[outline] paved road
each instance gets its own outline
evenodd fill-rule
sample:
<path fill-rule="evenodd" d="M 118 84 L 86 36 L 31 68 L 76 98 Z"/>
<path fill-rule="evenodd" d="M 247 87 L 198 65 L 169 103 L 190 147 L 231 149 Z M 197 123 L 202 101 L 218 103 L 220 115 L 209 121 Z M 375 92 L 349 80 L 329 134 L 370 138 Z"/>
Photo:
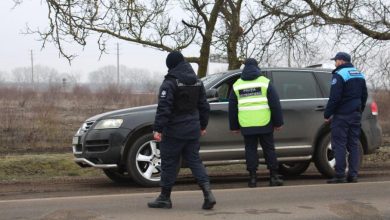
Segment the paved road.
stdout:
<path fill-rule="evenodd" d="M 210 211 L 201 210 L 202 196 L 200 191 L 186 191 L 174 192 L 172 196 L 174 205 L 173 209 L 169 210 L 151 209 L 147 208 L 146 203 L 155 197 L 157 193 L 145 193 L 110 195 L 69 197 L 63 197 L 36 199 L 0 200 L 0 219 L 41 219 L 45 220 L 54 219 L 58 220 L 67 219 L 108 219 L 112 220 L 121 219 L 167 219 L 171 220 L 180 219 L 285 219 L 390 219 L 390 181 L 382 181 L 380 182 L 367 182 L 352 184 L 329 185 L 327 184 L 315 185 L 288 186 L 275 188 L 265 187 L 251 189 L 247 188 L 239 189 L 223 189 L 215 190 L 217 204 L 214 210 Z"/>
<path fill-rule="evenodd" d="M 38 180 L 22 182 L 0 182 L 0 200 L 19 199 L 28 199 L 50 197 L 62 197 L 118 194 L 141 193 L 155 192 L 159 191 L 159 187 L 149 188 L 141 187 L 131 182 L 127 184 L 115 184 L 106 177 L 100 176 L 101 177 L 80 178 L 60 179 Z M 213 189 L 230 189 L 243 188 L 247 187 L 248 174 L 243 166 L 242 168 L 236 169 L 229 171 L 209 170 Z M 359 182 L 373 182 L 390 181 L 390 163 L 389 165 L 378 167 L 363 167 L 359 172 Z M 324 184 L 326 178 L 322 177 L 314 167 L 310 167 L 304 174 L 296 177 L 283 177 L 286 186 L 309 185 Z M 198 190 L 199 188 L 192 176 L 188 174 L 181 175 L 175 187 L 175 191 L 187 191 Z M 258 186 L 262 188 L 268 187 L 268 180 L 269 175 L 265 168 L 262 168 L 258 171 L 259 175 L 259 181 Z"/>

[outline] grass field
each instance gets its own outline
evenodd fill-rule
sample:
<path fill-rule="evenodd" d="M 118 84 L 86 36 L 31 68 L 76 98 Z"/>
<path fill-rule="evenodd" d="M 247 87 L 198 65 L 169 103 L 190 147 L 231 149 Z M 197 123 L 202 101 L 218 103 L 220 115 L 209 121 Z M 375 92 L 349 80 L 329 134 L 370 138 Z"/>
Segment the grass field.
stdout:
<path fill-rule="evenodd" d="M 38 180 L 46 180 L 58 178 L 70 178 L 89 177 L 104 176 L 103 172 L 99 169 L 89 168 L 81 168 L 73 162 L 73 155 L 69 153 L 64 154 L 38 154 L 24 155 L 4 156 L 0 157 L 0 182 Z M 390 163 L 390 143 L 386 142 L 387 146 L 379 149 L 375 154 L 364 156 L 364 166 L 376 166 L 385 163 Z M 230 165 L 226 166 L 212 166 L 207 168 L 210 174 L 222 172 L 224 173 L 229 172 L 241 171 L 245 170 L 245 165 Z M 182 169 L 180 174 L 190 174 L 189 169 Z"/>

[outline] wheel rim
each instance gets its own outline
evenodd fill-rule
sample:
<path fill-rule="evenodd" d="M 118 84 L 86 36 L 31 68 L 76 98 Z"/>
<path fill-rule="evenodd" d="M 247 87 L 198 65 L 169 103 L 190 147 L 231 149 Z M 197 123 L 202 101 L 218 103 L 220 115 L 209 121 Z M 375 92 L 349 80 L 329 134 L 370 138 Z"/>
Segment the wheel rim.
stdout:
<path fill-rule="evenodd" d="M 161 173 L 161 159 L 159 147 L 157 142 L 153 141 L 151 141 L 144 143 L 138 150 L 136 156 L 136 166 L 139 173 L 142 177 L 150 181 L 160 181 L 161 177 L 160 175 Z"/>
<path fill-rule="evenodd" d="M 300 165 L 297 163 L 283 163 L 280 165 L 287 169 L 295 168 L 296 167 Z"/>
<path fill-rule="evenodd" d="M 329 143 L 327 149 L 327 159 L 330 167 L 334 169 L 335 169 L 336 161 L 334 155 L 334 151 L 332 149 L 331 143 Z M 346 162 L 346 173 L 348 170 L 348 159 Z M 347 151 L 346 154 L 347 159 L 349 154 Z"/>
<path fill-rule="evenodd" d="M 334 151 L 332 149 L 331 143 L 329 143 L 327 147 L 327 154 L 326 152 L 328 162 L 330 167 L 332 167 L 334 169 L 336 162 L 334 155 Z"/>

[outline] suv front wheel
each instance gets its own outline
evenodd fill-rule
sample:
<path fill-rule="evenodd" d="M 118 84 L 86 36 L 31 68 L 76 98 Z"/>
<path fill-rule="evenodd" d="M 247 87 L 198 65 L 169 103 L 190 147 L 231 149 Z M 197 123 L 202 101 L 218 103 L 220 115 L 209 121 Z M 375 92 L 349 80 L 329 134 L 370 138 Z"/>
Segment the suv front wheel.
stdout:
<path fill-rule="evenodd" d="M 131 182 L 131 178 L 128 173 L 122 170 L 112 169 L 104 169 L 103 171 L 107 177 L 111 179 L 113 182 L 118 183 L 129 183 Z"/>
<path fill-rule="evenodd" d="M 314 158 L 315 165 L 319 172 L 321 173 L 325 176 L 329 178 L 334 177 L 335 175 L 335 169 L 334 171 L 335 163 L 335 159 L 331 144 L 331 137 L 330 133 L 327 133 L 322 139 L 315 153 Z M 360 159 L 359 167 L 360 167 L 363 161 L 363 155 L 364 153 L 362 145 L 360 141 L 359 142 L 359 152 L 360 156 L 359 161 Z M 348 160 L 346 159 L 347 160 L 347 164 L 346 171 L 347 173 L 348 167 Z M 347 158 L 348 156 L 348 151 L 347 153 Z"/>
<path fill-rule="evenodd" d="M 297 176 L 305 172 L 309 166 L 310 165 L 310 161 L 304 161 L 302 162 L 284 162 L 279 164 L 279 173 L 285 176 L 289 176 L 294 177 L 292 176 Z"/>
<path fill-rule="evenodd" d="M 149 187 L 154 186 L 158 186 L 161 178 L 161 160 L 159 147 L 159 143 L 153 140 L 153 134 L 145 134 L 137 139 L 131 147 L 128 154 L 127 161 L 128 170 L 131 176 L 135 182 L 143 186 L 147 186 Z"/>

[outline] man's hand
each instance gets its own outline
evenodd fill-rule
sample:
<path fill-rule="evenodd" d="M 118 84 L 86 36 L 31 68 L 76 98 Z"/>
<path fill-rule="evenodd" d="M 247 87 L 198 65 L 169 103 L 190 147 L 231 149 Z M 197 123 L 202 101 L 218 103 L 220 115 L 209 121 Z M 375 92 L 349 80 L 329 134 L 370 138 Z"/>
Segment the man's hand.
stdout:
<path fill-rule="evenodd" d="M 230 131 L 234 134 L 239 134 L 240 132 L 240 130 L 232 130 Z"/>
<path fill-rule="evenodd" d="M 200 131 L 201 136 L 202 136 L 206 135 L 207 131 L 206 133 L 206 129 L 201 129 L 201 133 Z"/>
<path fill-rule="evenodd" d="M 282 130 L 282 126 L 278 126 L 280 127 L 274 127 L 274 130 L 277 131 L 281 131 Z"/>
<path fill-rule="evenodd" d="M 330 123 L 331 121 L 331 119 L 330 118 L 326 118 L 324 119 L 325 123 Z"/>
<path fill-rule="evenodd" d="M 154 131 L 153 134 L 154 140 L 157 140 L 155 141 L 160 142 L 162 137 L 162 134 L 158 132 Z"/>

